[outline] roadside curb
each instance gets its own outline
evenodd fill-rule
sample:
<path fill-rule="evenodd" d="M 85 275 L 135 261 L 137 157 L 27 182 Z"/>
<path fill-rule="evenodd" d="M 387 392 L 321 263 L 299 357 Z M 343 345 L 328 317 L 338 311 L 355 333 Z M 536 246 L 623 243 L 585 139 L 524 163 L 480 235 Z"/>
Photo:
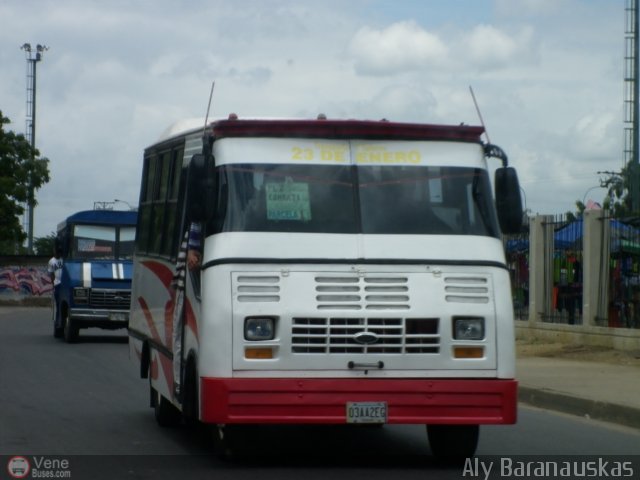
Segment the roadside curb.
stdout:
<path fill-rule="evenodd" d="M 576 397 L 568 394 L 546 389 L 535 388 L 519 385 L 518 398 L 520 402 L 533 406 L 603 421 L 615 423 L 640 430 L 640 410 L 636 408 L 622 405 Z"/>
<path fill-rule="evenodd" d="M 46 296 L 38 297 L 24 297 L 20 299 L 0 299 L 0 307 L 51 307 L 52 301 L 51 294 Z"/>

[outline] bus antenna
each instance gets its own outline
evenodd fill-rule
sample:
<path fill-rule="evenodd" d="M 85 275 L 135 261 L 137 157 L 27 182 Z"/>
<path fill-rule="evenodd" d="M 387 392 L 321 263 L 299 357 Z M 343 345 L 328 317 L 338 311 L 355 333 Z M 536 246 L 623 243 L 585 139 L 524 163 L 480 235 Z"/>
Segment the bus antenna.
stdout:
<path fill-rule="evenodd" d="M 215 79 L 212 83 L 210 93 L 207 109 L 205 117 L 205 120 L 203 128 L 203 137 L 204 137 L 209 116 L 212 99 L 213 92 L 215 84 Z"/>
<path fill-rule="evenodd" d="M 484 129 L 485 134 L 487 138 L 487 143 L 491 144 L 491 143 L 488 132 L 483 119 L 480 109 L 478 104 L 473 90 L 471 86 L 469 86 L 469 88 L 475 107 L 480 120 L 481 124 Z"/>

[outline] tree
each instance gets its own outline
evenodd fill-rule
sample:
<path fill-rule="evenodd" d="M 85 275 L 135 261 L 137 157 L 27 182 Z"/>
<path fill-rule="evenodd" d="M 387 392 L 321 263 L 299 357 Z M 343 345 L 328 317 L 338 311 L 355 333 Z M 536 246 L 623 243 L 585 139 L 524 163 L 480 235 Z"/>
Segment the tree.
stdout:
<path fill-rule="evenodd" d="M 33 246 L 35 254 L 40 255 L 49 255 L 53 253 L 55 247 L 56 235 L 54 231 L 50 235 L 43 237 L 39 237 L 34 239 Z"/>
<path fill-rule="evenodd" d="M 623 167 L 621 172 L 599 172 L 607 176 L 600 180 L 600 184 L 603 188 L 607 188 L 608 192 L 604 202 L 603 208 L 612 212 L 615 217 L 621 217 L 633 215 L 632 209 L 630 192 L 631 186 L 631 179 L 632 165 L 629 163 Z"/>
<path fill-rule="evenodd" d="M 607 197 L 604 201 L 604 208 L 610 211 L 617 218 L 637 216 L 640 212 L 633 210 L 631 194 L 631 178 L 635 168 L 639 168 L 630 161 L 618 172 L 598 172 L 607 176 L 599 180 L 601 186 L 607 189 Z"/>
<path fill-rule="evenodd" d="M 11 121 L 0 112 L 0 226 L 0 254 L 14 254 L 20 252 L 20 247 L 27 238 L 21 224 L 20 218 L 25 212 L 24 204 L 29 200 L 30 184 L 34 192 L 50 180 L 48 164 L 50 160 L 40 156 L 40 152 L 31 146 L 24 136 L 4 129 Z M 37 204 L 34 199 L 33 206 Z"/>
<path fill-rule="evenodd" d="M 569 211 L 565 212 L 565 217 L 568 222 L 572 222 L 582 218 L 584 212 L 586 208 L 584 204 L 580 200 L 576 200 L 575 204 L 576 208 L 576 212 Z"/>
<path fill-rule="evenodd" d="M 607 194 L 603 202 L 602 208 L 610 212 L 614 217 L 619 218 L 633 216 L 637 216 L 638 212 L 633 212 L 630 190 L 631 190 L 631 179 L 632 165 L 629 163 L 624 166 L 620 172 L 606 171 L 597 173 L 605 175 L 600 181 L 600 187 L 607 189 Z M 586 205 L 580 200 L 576 200 L 576 212 L 565 212 L 570 222 L 571 221 L 582 218 L 583 214 L 586 209 Z"/>

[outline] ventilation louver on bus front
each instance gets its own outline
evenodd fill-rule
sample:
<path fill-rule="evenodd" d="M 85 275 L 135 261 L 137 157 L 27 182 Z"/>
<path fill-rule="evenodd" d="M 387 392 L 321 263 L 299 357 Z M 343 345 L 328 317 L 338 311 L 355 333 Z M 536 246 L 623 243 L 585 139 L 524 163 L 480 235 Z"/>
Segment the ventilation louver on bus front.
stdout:
<path fill-rule="evenodd" d="M 472 303 L 485 304 L 490 302 L 488 278 L 483 277 L 461 276 L 448 276 L 444 278 L 445 288 L 445 300 L 450 303 Z"/>
<path fill-rule="evenodd" d="M 237 277 L 237 290 L 238 294 L 237 299 L 240 302 L 280 302 L 280 285 L 279 287 L 280 277 L 276 275 L 268 276 L 257 276 L 242 275 Z"/>
<path fill-rule="evenodd" d="M 317 310 L 408 310 L 410 306 L 409 290 L 407 277 L 384 276 L 369 276 L 365 277 L 353 276 L 315 276 Z"/>

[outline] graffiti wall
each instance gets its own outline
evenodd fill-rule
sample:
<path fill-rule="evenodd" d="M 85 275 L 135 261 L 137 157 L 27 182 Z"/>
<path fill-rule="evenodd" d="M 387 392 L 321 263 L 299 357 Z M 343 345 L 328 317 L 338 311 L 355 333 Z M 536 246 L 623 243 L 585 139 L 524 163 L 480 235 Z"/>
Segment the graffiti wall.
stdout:
<path fill-rule="evenodd" d="M 31 257 L 27 259 L 13 258 L 13 262 L 0 261 L 0 303 L 23 303 L 31 300 L 37 303 L 44 303 L 49 302 L 52 294 L 53 286 L 46 269 L 46 260 Z"/>

